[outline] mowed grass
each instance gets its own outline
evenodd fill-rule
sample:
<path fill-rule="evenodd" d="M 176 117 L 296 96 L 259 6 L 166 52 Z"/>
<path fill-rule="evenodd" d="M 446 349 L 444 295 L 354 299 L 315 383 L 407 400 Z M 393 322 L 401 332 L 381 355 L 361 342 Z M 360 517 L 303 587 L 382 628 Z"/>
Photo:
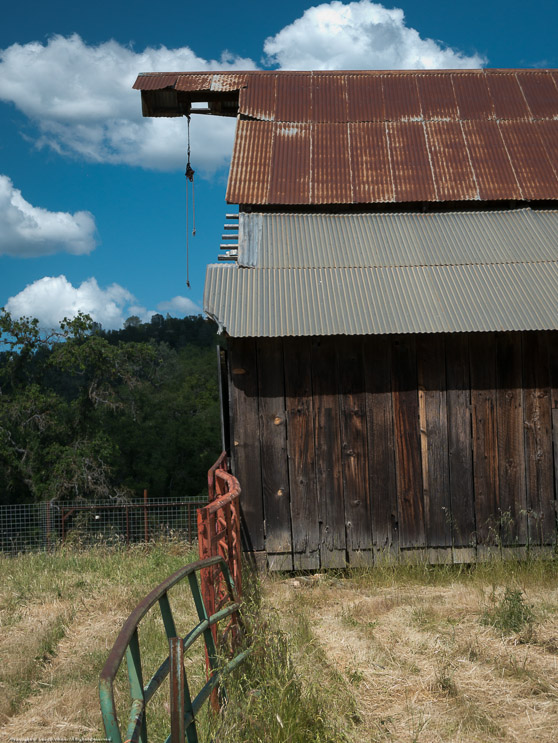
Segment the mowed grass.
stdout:
<path fill-rule="evenodd" d="M 556 741 L 558 728 L 558 573 L 555 561 L 536 560 L 524 562 L 494 562 L 473 567 L 384 566 L 377 569 L 318 575 L 246 577 L 246 642 L 254 648 L 251 657 L 227 680 L 228 705 L 218 717 L 204 710 L 199 719 L 200 740 L 226 743 L 310 743 L 382 741 L 414 742 Z M 97 549 L 82 551 L 73 549 L 2 559 L 0 597 L 0 733 L 2 738 L 102 737 L 97 686 L 99 673 L 122 623 L 139 600 L 172 572 L 197 556 L 181 544 L 155 544 L 124 551 Z M 167 653 L 161 618 L 156 610 L 140 624 L 140 642 L 147 678 Z M 168 733 L 169 702 L 166 683 L 148 713 L 149 741 L 162 742 Z M 180 633 L 185 634 L 197 621 L 187 585 L 173 589 L 170 597 Z M 195 692 L 204 681 L 203 647 L 201 643 L 185 662 L 191 690 Z M 127 689 L 124 668 L 116 685 L 120 718 L 126 717 Z"/>
<path fill-rule="evenodd" d="M 266 592 L 287 635 L 303 621 L 309 626 L 318 664 L 326 661 L 328 669 L 334 668 L 352 694 L 356 712 L 345 721 L 344 734 L 350 741 L 402 741 L 426 743 L 465 743 L 495 741 L 549 742 L 558 740 L 558 574 L 555 560 L 535 560 L 518 563 L 496 561 L 471 567 L 445 566 L 385 567 L 348 574 L 299 577 L 267 581 Z"/>

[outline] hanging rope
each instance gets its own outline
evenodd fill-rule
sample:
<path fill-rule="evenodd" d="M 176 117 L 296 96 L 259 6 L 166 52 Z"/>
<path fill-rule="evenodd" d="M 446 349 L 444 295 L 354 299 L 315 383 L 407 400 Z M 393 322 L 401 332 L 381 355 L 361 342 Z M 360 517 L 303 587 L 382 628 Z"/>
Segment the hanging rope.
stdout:
<path fill-rule="evenodd" d="M 195 236 L 196 232 L 195 221 L 195 190 L 194 177 L 195 171 L 192 169 L 190 159 L 191 152 L 190 141 L 190 117 L 188 114 L 187 119 L 187 161 L 185 173 L 185 176 L 187 180 L 187 194 L 186 217 L 187 237 L 186 241 L 187 263 L 187 287 L 190 288 L 189 273 L 189 206 L 190 202 L 189 195 L 189 183 L 192 183 L 192 219 L 193 223 L 192 236 Z"/>

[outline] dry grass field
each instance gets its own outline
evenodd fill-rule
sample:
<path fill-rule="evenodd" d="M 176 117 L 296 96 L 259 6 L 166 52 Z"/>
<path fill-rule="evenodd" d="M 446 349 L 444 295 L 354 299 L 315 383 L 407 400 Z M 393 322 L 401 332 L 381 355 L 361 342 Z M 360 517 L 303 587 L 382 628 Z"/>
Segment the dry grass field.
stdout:
<path fill-rule="evenodd" d="M 200 719 L 201 740 L 225 743 L 305 743 L 394 741 L 404 743 L 520 741 L 543 743 L 558 740 L 558 570 L 553 561 L 496 562 L 472 568 L 385 567 L 367 571 L 316 576 L 271 576 L 251 581 L 247 591 L 247 631 L 255 652 L 228 685 L 229 704 L 224 714 L 214 719 L 204 713 Z M 97 693 L 98 674 L 121 625 L 138 600 L 166 576 L 196 556 L 182 546 L 166 544 L 119 552 L 100 549 L 0 559 L 0 739 L 97 737 L 102 735 Z M 153 670 L 165 651 L 161 620 L 155 615 L 140 626 L 140 642 L 148 668 Z M 168 731 L 168 701 L 163 694 L 149 717 L 150 742 L 162 743 Z M 182 631 L 187 632 L 195 618 L 188 592 L 170 597 Z M 187 673 L 194 688 L 204 680 L 201 650 L 188 660 Z M 121 712 L 125 705 L 125 678 L 120 679 Z"/>
<path fill-rule="evenodd" d="M 267 593 L 287 633 L 304 618 L 310 629 L 317 662 L 336 670 L 353 696 L 356 709 L 344 731 L 350 741 L 399 741 L 427 743 L 465 743 L 494 741 L 549 742 L 558 740 L 558 577 L 553 563 L 538 562 L 523 564 L 497 563 L 459 570 L 443 568 L 383 569 L 353 576 L 350 580 L 325 576 L 289 579 L 267 585 Z"/>

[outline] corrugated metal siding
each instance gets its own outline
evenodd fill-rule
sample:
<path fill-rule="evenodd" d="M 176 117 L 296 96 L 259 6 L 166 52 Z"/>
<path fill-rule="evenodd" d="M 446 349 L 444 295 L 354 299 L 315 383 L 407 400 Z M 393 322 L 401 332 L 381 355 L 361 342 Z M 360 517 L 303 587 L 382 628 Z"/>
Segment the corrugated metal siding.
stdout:
<path fill-rule="evenodd" d="M 227 191 L 234 193 L 237 199 L 237 203 L 248 203 L 253 199 L 264 204 L 269 193 L 270 182 L 273 129 L 260 121 L 239 121 L 237 125 Z M 259 158 L 252 157 L 253 152 L 258 152 Z"/>
<path fill-rule="evenodd" d="M 312 95 L 311 80 L 310 76 L 294 75 L 285 74 L 278 77 L 277 82 L 277 90 L 276 117 L 278 121 L 287 122 L 297 122 L 304 123 L 312 121 Z"/>
<path fill-rule="evenodd" d="M 410 266 L 517 263 L 558 261 L 558 211 L 534 211 L 526 209 L 493 212 L 333 214 L 286 214 L 254 213 L 240 214 L 239 264 L 267 268 L 310 268 Z"/>
<path fill-rule="evenodd" d="M 326 215 L 304 214 L 240 214 L 239 264 L 210 266 L 207 273 L 204 309 L 233 337 L 397 333 L 534 330 L 558 329 L 558 211 L 537 212 L 523 209 L 504 212 L 482 212 Z"/>
<path fill-rule="evenodd" d="M 471 200 L 479 197 L 477 184 L 475 179 L 460 122 L 452 121 L 433 121 L 425 124 L 425 128 L 430 155 L 430 162 L 433 172 L 437 198 L 441 201 Z"/>
<path fill-rule="evenodd" d="M 494 106 L 495 115 L 497 119 L 501 120 L 512 119 L 522 119 L 526 120 L 531 118 L 530 113 L 523 94 L 516 76 L 513 74 L 503 74 L 495 72 L 487 74 L 487 79 L 488 85 Z"/>
<path fill-rule="evenodd" d="M 428 146 L 423 123 L 416 121 L 411 122 L 395 122 L 388 125 L 387 129 L 390 145 L 390 152 L 393 181 L 395 186 L 396 200 L 401 202 L 417 200 L 424 201 L 436 201 L 437 199 Z"/>
<path fill-rule="evenodd" d="M 210 265 L 207 270 L 204 309 L 231 337 L 260 337 L 500 331 L 558 329 L 558 263 L 492 265 L 339 269 L 240 269 L 234 266 Z"/>
<path fill-rule="evenodd" d="M 353 186 L 353 202 L 358 203 L 377 203 L 394 201 L 394 188 L 389 148 L 386 127 L 386 123 L 364 123 L 360 124 L 349 124 L 350 157 Z"/>
<path fill-rule="evenodd" d="M 246 86 L 240 91 L 239 100 L 239 109 L 242 114 L 248 117 L 262 121 L 271 121 L 275 120 L 275 111 L 277 103 L 277 74 L 260 73 L 260 75 L 251 78 Z"/>
<path fill-rule="evenodd" d="M 310 200 L 310 176 L 311 148 L 310 125 L 303 123 L 277 123 L 274 128 L 273 146 L 271 164 L 271 171 L 274 175 L 270 183 L 269 199 L 276 204 L 290 204 L 294 201 L 298 204 L 308 204 Z"/>
<path fill-rule="evenodd" d="M 522 198 L 514 171 L 509 160 L 509 156 L 502 139 L 497 123 L 486 121 L 464 121 L 462 126 L 466 141 L 471 164 L 473 169 L 478 188 L 480 200 L 518 199 Z"/>
<path fill-rule="evenodd" d="M 422 105 L 422 114 L 426 120 L 456 121 L 460 118 L 451 77 L 443 74 L 436 75 L 421 75 L 417 76 L 417 80 L 418 88 Z"/>
<path fill-rule="evenodd" d="M 537 133 L 527 121 L 503 121 L 499 123 L 500 131 L 518 181 L 524 199 L 554 199 L 558 191 L 558 178 L 550 161 L 543 143 Z"/>
<path fill-rule="evenodd" d="M 349 139 L 348 124 L 314 124 L 311 155 L 311 203 L 349 203 L 353 201 L 349 151 Z"/>

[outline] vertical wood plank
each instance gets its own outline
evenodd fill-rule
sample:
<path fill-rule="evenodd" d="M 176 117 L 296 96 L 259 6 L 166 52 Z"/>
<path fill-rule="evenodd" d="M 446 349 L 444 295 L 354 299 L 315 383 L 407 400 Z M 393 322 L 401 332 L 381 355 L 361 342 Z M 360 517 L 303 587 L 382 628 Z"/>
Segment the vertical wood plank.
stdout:
<path fill-rule="evenodd" d="M 311 569 L 319 567 L 319 518 L 316 486 L 311 367 L 311 350 L 309 338 L 295 338 L 288 341 L 284 351 L 286 405 L 288 434 L 289 478 L 291 498 L 291 514 L 294 569 Z"/>
<path fill-rule="evenodd" d="M 473 463 L 477 541 L 485 547 L 497 545 L 499 541 L 498 459 L 496 412 L 496 347 L 494 333 L 480 333 L 470 335 L 471 393 L 473 441 Z"/>
<path fill-rule="evenodd" d="M 503 547 L 527 545 L 527 529 L 526 506 L 524 443 L 521 333 L 498 333 L 497 338 L 497 431 L 499 502 L 501 520 L 501 538 Z"/>
<path fill-rule="evenodd" d="M 261 338 L 256 340 L 259 400 L 259 422 L 262 480 L 263 505 L 265 521 L 265 547 L 270 568 L 279 560 L 283 569 L 292 569 L 292 545 L 287 447 L 283 354 L 283 339 L 268 339 Z M 282 553 L 282 558 L 274 556 Z"/>
<path fill-rule="evenodd" d="M 547 334 L 548 338 L 549 360 L 551 395 L 552 432 L 554 459 L 554 508 L 556 516 L 558 516 L 558 331 L 552 331 Z"/>
<path fill-rule="evenodd" d="M 453 544 L 459 551 L 475 547 L 475 519 L 473 481 L 471 407 L 469 360 L 469 335 L 453 333 L 446 336 L 447 412 L 448 422 L 449 470 L 449 483 Z"/>
<path fill-rule="evenodd" d="M 524 406 L 525 424 L 526 495 L 528 518 L 528 536 L 530 546 L 554 544 L 556 538 L 551 420 L 552 416 L 549 373 L 548 334 L 539 332 L 525 332 L 523 336 Z"/>
<path fill-rule="evenodd" d="M 421 448 L 423 460 L 423 486 L 427 545 L 432 548 L 451 547 L 451 505 L 449 487 L 448 439 L 446 397 L 445 344 L 443 335 L 422 335 L 416 338 L 418 387 L 424 398 L 424 409 L 423 416 L 419 415 L 421 434 L 426 439 L 425 446 Z"/>
<path fill-rule="evenodd" d="M 369 494 L 371 507 L 372 527 L 374 550 L 378 559 L 392 557 L 397 554 L 399 546 L 399 537 L 396 476 L 395 469 L 395 452 L 393 410 L 391 388 L 391 338 L 384 336 L 364 338 L 363 346 L 366 398 L 367 427 L 369 474 Z"/>
<path fill-rule="evenodd" d="M 332 337 L 313 338 L 312 347 L 312 377 L 316 463 L 316 484 L 318 500 L 320 531 L 320 564 L 322 568 L 341 568 L 346 566 L 346 542 L 341 454 L 340 416 L 336 356 L 336 344 L 338 340 Z"/>
<path fill-rule="evenodd" d="M 426 545 L 422 483 L 417 384 L 415 339 L 411 336 L 398 336 L 392 341 L 392 399 L 393 400 L 397 491 L 401 549 L 422 547 Z"/>
<path fill-rule="evenodd" d="M 242 491 L 240 500 L 243 525 L 243 541 L 245 550 L 251 552 L 264 550 L 264 532 L 259 430 L 257 373 L 256 364 L 256 346 L 253 339 L 230 339 L 230 361 L 232 410 L 232 453 L 234 472 L 239 481 Z"/>
<path fill-rule="evenodd" d="M 348 559 L 353 564 L 367 564 L 373 561 L 372 544 L 372 529 L 369 494 L 366 409 L 362 347 L 362 340 L 357 337 L 345 337 L 338 345 L 339 394 L 341 399 L 341 424 L 343 477 Z"/>

